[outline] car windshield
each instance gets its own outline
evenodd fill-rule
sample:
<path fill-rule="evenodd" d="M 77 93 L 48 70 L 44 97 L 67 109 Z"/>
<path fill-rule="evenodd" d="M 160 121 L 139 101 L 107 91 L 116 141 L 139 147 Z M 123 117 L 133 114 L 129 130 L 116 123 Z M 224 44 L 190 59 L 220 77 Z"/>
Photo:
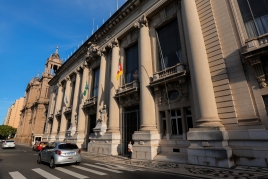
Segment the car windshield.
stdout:
<path fill-rule="evenodd" d="M 60 149 L 78 149 L 78 146 L 75 144 L 61 144 L 57 147 Z"/>
<path fill-rule="evenodd" d="M 5 141 L 8 142 L 15 142 L 11 140 L 10 140 Z"/>

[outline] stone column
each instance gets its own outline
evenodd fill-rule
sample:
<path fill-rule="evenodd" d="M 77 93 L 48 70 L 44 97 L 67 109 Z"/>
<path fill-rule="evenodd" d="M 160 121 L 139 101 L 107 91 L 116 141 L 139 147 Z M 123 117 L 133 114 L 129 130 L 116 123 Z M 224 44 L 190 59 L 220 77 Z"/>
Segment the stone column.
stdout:
<path fill-rule="evenodd" d="M 69 102 L 70 98 L 68 98 L 68 97 L 70 93 L 70 86 L 71 81 L 69 76 L 65 78 L 66 82 L 65 87 L 64 97 L 62 98 L 65 98 L 65 94 L 67 97 L 67 105 L 64 101 L 66 100 L 64 99 L 63 99 L 63 103 L 61 118 L 60 130 L 59 135 L 57 140 L 59 140 L 63 141 L 65 137 L 67 124 L 66 118 L 64 114 L 64 112 L 67 106 L 69 106 Z"/>
<path fill-rule="evenodd" d="M 116 76 L 118 68 L 119 52 L 119 45 L 117 39 L 113 39 L 115 40 L 112 42 L 112 46 L 111 73 L 110 86 L 109 88 L 110 92 L 109 99 L 110 97 L 109 110 L 109 121 L 108 132 L 120 133 L 119 132 L 119 107 L 117 102 L 114 97 L 119 86 L 119 80 L 116 80 Z"/>
<path fill-rule="evenodd" d="M 111 71 L 110 81 L 109 88 L 106 90 L 109 90 L 110 94 L 109 98 L 110 101 L 108 107 L 109 108 L 108 113 L 109 117 L 108 118 L 108 131 L 105 133 L 101 131 L 105 131 L 103 130 L 98 130 L 101 132 L 95 132 L 98 135 L 90 135 L 89 140 L 90 138 L 90 142 L 88 145 L 88 150 L 91 152 L 96 151 L 94 152 L 99 152 L 103 154 L 110 155 L 118 155 L 121 136 L 120 137 L 119 124 L 119 107 L 117 102 L 114 97 L 116 93 L 116 90 L 119 86 L 119 80 L 116 80 L 116 76 L 118 68 L 118 61 L 120 57 L 119 54 L 119 45 L 117 39 L 114 39 L 112 43 L 107 47 L 112 48 Z M 104 84 L 105 71 L 100 70 L 100 82 Z M 103 115 L 103 118 L 106 118 L 107 114 L 106 108 L 104 109 L 102 108 L 100 114 L 97 110 L 98 115 Z M 105 66 L 101 66 L 101 69 L 105 67 L 106 65 L 102 62 L 106 60 L 102 56 L 101 61 L 101 64 Z M 104 123 L 99 126 L 105 126 L 106 124 Z M 98 127 L 98 123 L 95 129 L 94 127 L 94 131 Z M 102 107 L 98 104 L 98 107 L 100 108 Z M 103 93 L 99 93 L 98 96 L 99 96 Z M 100 97 L 99 99 L 98 97 L 98 102 L 99 102 Z M 99 86 L 99 90 L 100 88 L 102 86 Z"/>
<path fill-rule="evenodd" d="M 98 115 L 100 113 L 98 113 L 103 107 L 103 105 L 106 105 L 104 99 L 105 101 L 105 80 L 106 72 L 105 74 L 106 70 L 106 50 L 104 47 L 101 51 L 100 55 L 101 55 L 100 69 L 99 84 L 98 93 L 97 106 L 97 120 L 99 116 Z"/>
<path fill-rule="evenodd" d="M 195 104 L 195 109 L 197 121 L 196 120 L 197 127 L 210 127 L 219 126 L 223 127 L 220 120 L 218 116 L 216 103 L 213 88 L 209 66 L 208 59 L 204 42 L 203 35 L 195 2 L 195 0 L 183 0 L 181 4 L 182 10 L 182 14 L 184 26 L 184 30 L 186 39 L 187 52 L 189 63 L 193 93 L 194 100 Z"/>
<path fill-rule="evenodd" d="M 76 75 L 74 91 L 74 96 L 71 98 L 73 98 L 72 109 L 71 119 L 72 127 L 72 131 L 75 133 L 77 125 L 78 117 L 78 109 L 77 111 L 79 96 L 80 81 L 81 77 L 80 71 L 79 67 L 76 71 Z"/>
<path fill-rule="evenodd" d="M 87 62 L 84 62 L 83 67 L 82 65 L 83 71 L 81 85 L 79 97 L 79 101 L 78 116 L 78 121 L 76 135 L 75 135 L 77 142 L 77 146 L 78 144 L 79 148 L 86 148 L 85 137 L 85 132 L 84 132 L 86 129 L 86 115 L 84 111 L 83 110 L 83 106 L 87 96 L 88 95 L 83 96 L 85 95 L 83 95 L 85 88 L 86 84 L 88 84 L 89 75 L 89 71 Z M 87 95 L 88 93 L 89 93 L 89 88 L 86 92 Z"/>
<path fill-rule="evenodd" d="M 148 22 L 144 14 L 137 24 L 134 26 L 139 28 L 139 69 L 140 91 L 140 131 L 135 131 L 132 138 L 135 142 L 134 146 L 133 158 L 153 160 L 154 157 L 160 152 L 160 148 L 158 146 L 160 138 L 160 135 L 156 127 L 155 105 L 151 90 L 150 89 L 150 78 L 153 74 L 151 48 L 150 38 L 149 31 Z"/>
<path fill-rule="evenodd" d="M 188 149 L 188 162 L 191 164 L 205 165 L 221 167 L 229 167 L 233 166 L 232 151 L 228 146 L 228 134 L 225 130 L 218 116 L 216 103 L 213 88 L 210 72 L 208 60 L 201 27 L 196 5 L 195 0 L 182 0 L 181 3 L 183 24 L 185 35 L 186 45 L 189 64 L 191 80 L 193 92 L 193 97 L 195 105 L 196 123 L 196 128 L 190 129 L 187 135 L 187 139 L 192 143 Z"/>
<path fill-rule="evenodd" d="M 59 124 L 58 122 L 58 118 L 57 120 L 56 115 L 61 109 L 62 104 L 63 92 L 62 84 L 60 83 L 57 84 L 58 88 L 57 90 L 56 101 L 54 107 L 54 115 L 53 120 L 52 133 L 49 140 L 51 141 L 55 140 L 57 133 L 57 129 Z"/>
<path fill-rule="evenodd" d="M 55 111 L 56 95 L 56 91 L 53 87 L 53 90 L 50 96 L 50 101 L 48 111 L 49 111 L 47 115 L 46 122 L 45 120 L 46 127 L 47 129 L 48 123 L 48 118 L 51 118 L 52 116 L 52 127 L 51 131 L 49 135 L 45 137 L 46 136 L 43 136 L 43 140 L 45 138 L 49 139 L 53 136 L 55 136 L 55 131 L 53 135 L 53 127 L 55 124 L 55 119 L 54 121 L 55 115 Z"/>

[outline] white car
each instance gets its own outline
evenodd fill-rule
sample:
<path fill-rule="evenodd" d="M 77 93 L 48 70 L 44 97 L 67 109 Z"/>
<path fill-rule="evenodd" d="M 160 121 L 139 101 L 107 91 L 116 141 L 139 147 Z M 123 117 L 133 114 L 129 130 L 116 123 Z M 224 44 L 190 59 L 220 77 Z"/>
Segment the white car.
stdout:
<path fill-rule="evenodd" d="M 2 143 L 2 148 L 15 148 L 15 141 L 13 140 L 7 140 Z"/>

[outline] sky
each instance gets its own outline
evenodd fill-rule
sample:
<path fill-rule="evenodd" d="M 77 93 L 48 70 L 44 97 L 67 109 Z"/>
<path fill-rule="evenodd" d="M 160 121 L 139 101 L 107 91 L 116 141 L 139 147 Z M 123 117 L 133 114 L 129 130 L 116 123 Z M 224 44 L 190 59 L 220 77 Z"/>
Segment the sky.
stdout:
<path fill-rule="evenodd" d="M 65 60 L 84 42 L 92 35 L 92 30 L 96 31 L 97 27 L 99 27 L 117 10 L 117 1 L 119 9 L 126 1 L 126 0 L 0 0 L 0 89 L 0 125 L 2 125 L 8 109 L 18 98 L 23 97 L 28 83 L 31 79 L 44 71 L 47 58 L 55 52 L 57 45 L 59 54 L 61 59 Z"/>

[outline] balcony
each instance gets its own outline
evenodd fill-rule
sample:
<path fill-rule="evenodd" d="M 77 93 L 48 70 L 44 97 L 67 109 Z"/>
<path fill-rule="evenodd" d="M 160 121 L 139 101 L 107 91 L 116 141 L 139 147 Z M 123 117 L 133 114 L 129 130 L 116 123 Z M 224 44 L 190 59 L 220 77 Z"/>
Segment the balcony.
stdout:
<path fill-rule="evenodd" d="M 53 116 L 54 118 L 53 114 L 49 114 L 48 117 L 49 120 L 53 120 Z"/>
<path fill-rule="evenodd" d="M 246 46 L 243 50 L 244 52 L 243 54 L 245 58 L 249 58 L 253 56 L 262 54 L 263 53 L 267 53 L 268 51 L 268 33 L 266 33 L 266 34 L 252 38 L 246 40 Z"/>
<path fill-rule="evenodd" d="M 62 112 L 61 110 L 60 110 L 59 109 L 55 116 L 58 120 L 61 116 Z"/>
<path fill-rule="evenodd" d="M 125 84 L 125 85 L 119 87 L 116 91 L 115 98 L 117 98 L 119 102 L 119 104 L 125 107 L 128 106 L 135 105 L 139 104 L 139 81 L 133 81 L 133 82 Z"/>
<path fill-rule="evenodd" d="M 125 84 L 125 85 L 120 87 L 117 89 L 115 97 L 125 96 L 132 93 L 137 92 L 139 88 L 139 81 L 133 81 L 133 82 Z"/>
<path fill-rule="evenodd" d="M 164 70 L 157 72 L 153 74 L 153 78 L 152 76 L 151 79 L 150 85 L 156 89 L 158 85 L 165 85 L 166 83 L 173 82 L 177 82 L 181 83 L 185 82 L 186 72 L 184 68 L 183 64 L 177 64 L 177 65 L 167 68 Z"/>
<path fill-rule="evenodd" d="M 65 108 L 64 114 L 67 119 L 70 119 L 71 117 L 72 110 L 72 106 L 69 106 Z"/>
<path fill-rule="evenodd" d="M 97 106 L 96 108 L 97 102 L 97 96 L 93 96 L 95 97 L 92 97 L 88 99 L 84 102 L 83 109 L 85 112 L 85 113 L 90 114 L 95 114 L 96 112 Z"/>

